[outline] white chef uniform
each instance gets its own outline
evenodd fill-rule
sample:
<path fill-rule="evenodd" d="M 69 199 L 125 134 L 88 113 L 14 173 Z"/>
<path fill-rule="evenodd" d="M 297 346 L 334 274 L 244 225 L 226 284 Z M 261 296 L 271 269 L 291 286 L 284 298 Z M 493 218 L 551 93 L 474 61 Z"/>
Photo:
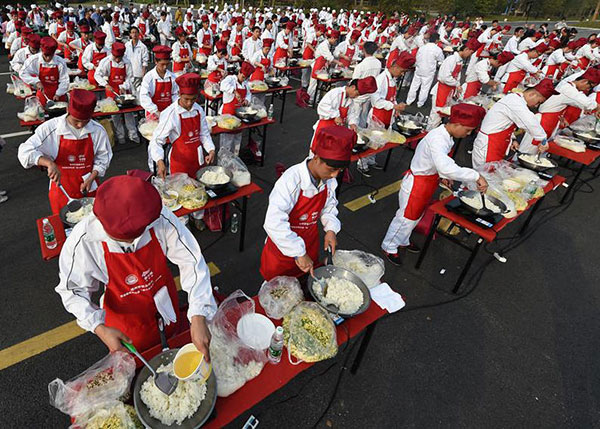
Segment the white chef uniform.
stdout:
<path fill-rule="evenodd" d="M 223 102 L 219 109 L 219 113 L 222 113 L 223 105 L 233 101 L 235 97 L 235 90 L 245 88 L 246 90 L 245 100 L 250 102 L 252 96 L 248 81 L 244 80 L 240 85 L 237 75 L 229 75 L 220 82 L 220 90 L 223 94 Z M 233 133 L 224 133 L 220 135 L 220 148 L 226 147 L 231 153 L 233 153 L 238 156 L 241 145 L 242 137 L 242 132 L 235 132 Z"/>
<path fill-rule="evenodd" d="M 24 64 L 27 59 L 35 54 L 31 52 L 29 46 L 19 49 L 14 55 L 10 63 L 11 68 L 15 73 L 19 73 Z"/>
<path fill-rule="evenodd" d="M 133 78 L 141 80 L 144 76 L 144 70 L 147 69 L 149 62 L 149 54 L 148 50 L 146 46 L 140 39 L 134 47 L 132 40 L 130 40 L 125 43 L 126 50 L 125 51 L 125 58 L 130 62 L 132 70 Z"/>
<path fill-rule="evenodd" d="M 439 114 L 439 109 L 445 107 L 449 102 L 455 92 L 459 90 L 463 63 L 463 59 L 458 52 L 454 52 L 453 54 L 445 58 L 440 66 L 437 77 L 438 83 L 432 88 L 432 106 L 429 118 L 428 129 L 437 128 L 441 123 L 441 118 Z M 437 95 L 441 84 L 456 88 L 448 94 L 445 106 L 436 107 L 436 101 Z"/>
<path fill-rule="evenodd" d="M 328 64 L 335 59 L 331 51 L 331 46 L 327 38 L 317 45 L 315 52 L 315 63 L 317 58 L 324 57 Z M 311 76 L 309 86 L 307 91 L 309 95 L 311 100 L 313 99 L 317 88 L 317 80 Z M 313 63 L 313 69 L 315 64 Z M 315 73 L 319 73 L 316 70 Z"/>
<path fill-rule="evenodd" d="M 70 83 L 66 64 L 63 58 L 56 55 L 48 62 L 44 61 L 42 52 L 38 52 L 38 53 L 27 58 L 20 70 L 19 76 L 24 82 L 33 87 L 35 87 L 40 81 L 39 77 L 40 67 L 48 67 L 57 66 L 59 73 L 59 84 L 55 96 L 62 96 L 67 93 Z"/>
<path fill-rule="evenodd" d="M 149 70 L 143 78 L 140 88 L 140 105 L 144 108 L 147 113 L 152 114 L 159 115 L 158 106 L 153 102 L 152 98 L 155 93 L 155 82 L 171 82 L 171 93 L 172 102 L 175 102 L 179 96 L 179 89 L 177 83 L 175 82 L 176 76 L 171 71 L 167 70 L 163 78 L 157 73 L 156 68 Z"/>
<path fill-rule="evenodd" d="M 444 59 L 443 51 L 435 43 L 428 43 L 420 48 L 417 53 L 416 58 L 415 70 L 413 79 L 411 83 L 407 98 L 407 104 L 412 104 L 417 97 L 417 92 L 420 91 L 418 96 L 417 105 L 418 109 L 426 103 L 434 78 L 438 63 L 442 63 Z"/>

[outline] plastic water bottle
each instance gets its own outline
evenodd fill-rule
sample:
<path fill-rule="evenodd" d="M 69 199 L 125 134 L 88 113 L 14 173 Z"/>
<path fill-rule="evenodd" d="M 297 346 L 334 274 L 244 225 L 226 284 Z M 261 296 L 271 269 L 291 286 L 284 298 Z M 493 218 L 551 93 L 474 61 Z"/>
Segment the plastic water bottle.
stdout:
<path fill-rule="evenodd" d="M 531 198 L 536 192 L 538 187 L 535 181 L 533 180 L 528 183 L 523 190 L 523 193 L 529 195 Z"/>
<path fill-rule="evenodd" d="M 233 234 L 237 233 L 239 228 L 239 215 L 238 213 L 234 213 L 231 218 L 231 222 L 230 229 Z"/>
<path fill-rule="evenodd" d="M 270 345 L 268 351 L 268 357 L 269 361 L 273 364 L 278 364 L 281 360 L 282 352 L 284 343 L 283 328 L 280 326 L 278 326 L 272 336 Z"/>
<path fill-rule="evenodd" d="M 271 119 L 273 118 L 274 114 L 274 107 L 273 103 L 271 103 L 268 110 L 268 118 Z"/>
<path fill-rule="evenodd" d="M 57 247 L 57 241 L 55 235 L 54 229 L 53 227 L 47 218 L 44 218 L 42 228 L 43 235 L 46 247 L 49 249 L 53 249 Z"/>

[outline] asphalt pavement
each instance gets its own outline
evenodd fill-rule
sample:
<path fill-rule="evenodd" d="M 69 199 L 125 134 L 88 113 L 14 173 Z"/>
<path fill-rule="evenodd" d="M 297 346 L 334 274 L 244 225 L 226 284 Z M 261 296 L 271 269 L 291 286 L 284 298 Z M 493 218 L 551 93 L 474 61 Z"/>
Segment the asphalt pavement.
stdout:
<path fill-rule="evenodd" d="M 356 339 L 340 351 L 336 359 L 319 363 L 234 421 L 229 427 L 240 428 L 251 414 L 259 418 L 261 427 L 307 428 L 312 427 L 468 427 L 600 427 L 599 301 L 597 253 L 600 231 L 595 226 L 599 181 L 584 173 L 585 184 L 570 203 L 559 208 L 558 199 L 566 191 L 562 188 L 550 194 L 530 224 L 530 232 L 523 240 L 515 237 L 523 220 L 517 220 L 502 233 L 503 239 L 480 252 L 458 297 L 449 292 L 468 254 L 446 240 L 436 238 L 421 270 L 414 270 L 417 255 L 410 255 L 401 269 L 386 263 L 385 280 L 406 298 L 407 308 L 380 321 L 359 372 L 352 376 L 343 364 L 356 353 Z M 49 213 L 46 176 L 41 171 L 23 170 L 16 159 L 17 147 L 27 136 L 9 138 L 0 156 L 0 189 L 8 189 L 10 200 L 0 205 L 0 280 L 0 300 L 5 308 L 0 314 L 0 351 L 73 320 L 53 290 L 58 281 L 57 261 L 42 262 L 34 220 Z M 224 294 L 239 289 L 256 295 L 262 281 L 258 269 L 265 234 L 262 227 L 269 192 L 276 178 L 274 163 L 281 162 L 288 166 L 305 159 L 316 115 L 314 110 L 296 108 L 289 94 L 284 123 L 270 127 L 266 167 L 250 167 L 254 179 L 265 191 L 250 199 L 245 252 L 237 253 L 237 235 L 194 231 L 207 259 L 221 270 L 212 280 Z M 0 428 L 68 427 L 69 418 L 48 404 L 47 384 L 56 377 L 68 380 L 107 354 L 104 345 L 91 334 L 85 334 L 0 371 Z M 400 179 L 412 156 L 408 150 L 396 149 L 388 170 L 363 179 L 352 167 L 355 183 L 345 186 L 340 197 L 340 218 L 344 227 L 339 235 L 339 248 L 362 249 L 378 255 L 381 240 L 399 203 L 395 194 L 352 213 L 343 204 Z M 130 168 L 146 168 L 146 147 L 127 145 L 117 147 L 107 176 L 122 174 Z M 23 105 L 7 94 L 0 104 L 1 134 L 20 132 L 16 115 Z M 506 264 L 496 261 L 490 253 L 511 245 Z M 468 166 L 467 144 L 459 155 L 460 163 Z M 4 88 L 10 76 L 0 74 L 0 88 Z M 7 70 L 6 57 L 0 57 L 0 71 Z M 423 244 L 423 236 L 413 235 L 417 244 Z"/>

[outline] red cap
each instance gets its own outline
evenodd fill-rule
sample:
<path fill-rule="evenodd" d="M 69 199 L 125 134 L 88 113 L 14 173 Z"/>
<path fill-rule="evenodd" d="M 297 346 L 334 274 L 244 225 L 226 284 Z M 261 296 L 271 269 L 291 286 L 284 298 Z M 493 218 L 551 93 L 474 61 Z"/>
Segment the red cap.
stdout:
<path fill-rule="evenodd" d="M 326 26 L 323 24 L 319 24 L 315 26 L 315 31 L 323 33 L 327 32 L 326 31 Z"/>
<path fill-rule="evenodd" d="M 465 43 L 466 48 L 470 49 L 474 51 L 477 51 L 483 44 L 480 42 L 475 38 L 471 38 Z"/>
<path fill-rule="evenodd" d="M 316 136 L 316 141 L 315 154 L 321 158 L 334 161 L 350 162 L 351 157 L 351 152 L 357 140 L 357 134 L 353 131 L 343 126 L 333 125 L 320 129 Z"/>
<path fill-rule="evenodd" d="M 331 38 L 338 39 L 340 35 L 340 32 L 337 30 L 333 30 L 333 29 L 327 32 L 327 38 Z"/>
<path fill-rule="evenodd" d="M 35 34 L 30 34 L 27 39 L 28 41 L 28 45 L 32 48 L 36 50 L 39 50 L 40 46 L 41 36 L 38 36 L 40 35 L 33 33 Z"/>
<path fill-rule="evenodd" d="M 240 72 L 244 77 L 249 78 L 255 70 L 255 67 L 250 63 L 246 61 L 245 61 L 241 64 L 240 71 Z"/>
<path fill-rule="evenodd" d="M 17 15 L 19 19 L 22 19 L 23 20 L 27 18 L 27 12 L 25 11 L 19 11 Z"/>
<path fill-rule="evenodd" d="M 499 64 L 503 65 L 514 59 L 514 54 L 511 54 L 513 53 L 506 51 L 504 51 L 499 54 L 498 53 L 497 60 L 501 63 Z"/>
<path fill-rule="evenodd" d="M 176 78 L 176 82 L 179 87 L 180 94 L 193 95 L 197 95 L 199 92 L 201 84 L 201 78 L 198 74 L 194 73 L 186 73 Z"/>
<path fill-rule="evenodd" d="M 241 17 L 237 17 L 236 21 L 235 19 L 236 25 L 244 24 L 244 18 L 240 16 Z"/>
<path fill-rule="evenodd" d="M 209 18 L 205 13 L 203 16 L 202 14 L 201 21 L 202 22 L 209 22 Z"/>
<path fill-rule="evenodd" d="M 512 25 L 505 25 L 503 28 L 504 31 L 510 31 L 512 27 L 510 26 Z"/>
<path fill-rule="evenodd" d="M 162 201 L 160 195 L 154 186 L 138 177 L 121 175 L 108 179 L 98 188 L 94 204 L 93 211 L 108 235 L 118 240 L 131 240 L 141 236 L 147 227 L 158 218 L 162 209 Z"/>
<path fill-rule="evenodd" d="M 363 78 L 358 80 L 357 84 L 357 88 L 360 95 L 370 94 L 374 93 L 377 89 L 377 85 L 376 80 L 373 76 L 368 76 L 370 77 Z"/>
<path fill-rule="evenodd" d="M 153 52 L 156 60 L 169 60 L 171 59 L 171 55 L 172 49 L 167 46 L 163 45 L 158 45 L 153 48 Z"/>
<path fill-rule="evenodd" d="M 191 12 L 187 12 L 186 15 L 186 16 L 188 19 L 192 18 L 193 14 Z"/>
<path fill-rule="evenodd" d="M 456 123 L 463 125 L 467 127 L 471 127 L 475 128 L 479 126 L 485 115 L 487 111 L 482 107 L 477 105 L 465 103 L 459 103 L 451 107 L 450 123 Z"/>
<path fill-rule="evenodd" d="M 594 86 L 600 84 L 600 73 L 598 69 L 592 68 L 590 68 L 585 71 L 583 75 L 581 75 L 579 79 L 586 79 L 591 82 Z"/>
<path fill-rule="evenodd" d="M 362 33 L 358 30 L 353 30 L 351 33 L 351 39 L 356 40 L 358 40 L 360 38 L 361 34 Z"/>
<path fill-rule="evenodd" d="M 535 47 L 535 50 L 542 54 L 548 49 L 548 45 L 544 44 L 546 43 L 541 43 Z"/>
<path fill-rule="evenodd" d="M 414 67 L 415 61 L 416 63 L 416 58 L 411 54 L 407 51 L 401 51 L 392 63 L 391 65 L 398 65 L 401 69 L 408 70 Z"/>
<path fill-rule="evenodd" d="M 142 12 L 142 16 L 145 20 L 146 19 L 150 16 L 150 12 L 148 10 L 144 10 L 143 14 Z"/>
<path fill-rule="evenodd" d="M 572 41 L 567 44 L 567 48 L 572 49 L 570 50 L 575 50 L 579 47 L 576 41 Z"/>
<path fill-rule="evenodd" d="M 89 33 L 90 31 L 90 27 L 88 25 L 84 24 L 83 24 L 79 26 L 79 29 L 81 33 Z"/>
<path fill-rule="evenodd" d="M 123 43 L 119 42 L 114 42 L 111 48 L 111 52 L 114 57 L 123 57 L 123 56 L 125 52 L 125 46 Z"/>
<path fill-rule="evenodd" d="M 410 36 L 414 36 L 417 32 L 417 28 L 413 26 L 410 26 L 406 32 L 406 35 Z"/>
<path fill-rule="evenodd" d="M 230 37 L 231 33 L 231 30 L 225 30 L 221 32 L 222 38 L 226 38 Z"/>
<path fill-rule="evenodd" d="M 543 97 L 548 98 L 553 95 L 555 95 L 559 93 L 554 89 L 554 85 L 551 79 L 545 78 L 540 82 L 532 89 L 534 89 L 540 93 Z"/>
<path fill-rule="evenodd" d="M 538 39 L 543 37 L 543 34 L 542 33 L 538 31 L 538 32 L 535 33 L 533 37 L 539 38 Z"/>
<path fill-rule="evenodd" d="M 558 49 L 560 47 L 561 43 L 558 39 L 553 39 L 549 41 L 549 46 L 554 49 Z"/>
<path fill-rule="evenodd" d="M 43 55 L 48 56 L 53 56 L 58 46 L 56 40 L 51 37 L 47 36 L 46 36 L 41 39 L 41 43 L 40 44 Z"/>
<path fill-rule="evenodd" d="M 69 94 L 69 104 L 68 111 L 70 115 L 79 120 L 85 121 L 91 119 L 93 113 L 96 106 L 97 100 L 96 96 L 94 92 L 82 89 L 72 89 Z"/>
<path fill-rule="evenodd" d="M 273 45 L 274 41 L 274 39 L 270 38 L 266 38 L 262 40 L 263 47 L 269 48 Z"/>
<path fill-rule="evenodd" d="M 27 27 L 22 27 L 21 30 L 21 34 L 24 35 L 32 34 L 33 32 L 33 30 L 31 28 Z"/>
<path fill-rule="evenodd" d="M 180 26 L 178 26 L 175 30 L 175 36 L 178 37 L 186 34 L 184 28 Z"/>
<path fill-rule="evenodd" d="M 228 49 L 227 48 L 227 44 L 221 40 L 219 40 L 219 41 L 215 43 L 215 47 L 216 51 L 220 51 Z"/>
<path fill-rule="evenodd" d="M 550 33 L 548 36 L 549 39 L 552 40 L 557 38 L 557 35 L 554 33 Z"/>
<path fill-rule="evenodd" d="M 104 31 L 97 31 L 93 32 L 94 40 L 97 44 L 103 45 L 105 42 L 106 37 L 106 33 L 102 32 Z"/>
<path fill-rule="evenodd" d="M 288 21 L 285 28 L 288 30 L 293 30 L 295 26 L 295 23 L 291 21 Z"/>

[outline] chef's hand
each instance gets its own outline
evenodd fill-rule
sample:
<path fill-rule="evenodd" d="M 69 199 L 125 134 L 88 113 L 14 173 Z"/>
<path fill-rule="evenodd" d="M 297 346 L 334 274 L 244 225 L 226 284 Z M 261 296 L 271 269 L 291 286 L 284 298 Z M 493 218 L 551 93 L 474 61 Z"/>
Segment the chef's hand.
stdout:
<path fill-rule="evenodd" d="M 306 273 L 307 272 L 311 271 L 312 274 L 313 264 L 313 262 L 311 258 L 307 254 L 303 255 L 303 256 L 295 258 L 296 265 L 297 265 L 300 270 Z"/>
<path fill-rule="evenodd" d="M 94 178 L 91 176 L 84 180 L 80 186 L 80 192 L 84 193 L 85 192 L 90 192 L 92 183 L 94 182 Z"/>
<path fill-rule="evenodd" d="M 57 165 L 53 162 L 52 161 L 48 164 L 47 169 L 47 173 L 49 178 L 53 181 L 57 183 L 59 182 L 61 176 L 61 172 Z"/>
<path fill-rule="evenodd" d="M 543 142 L 538 145 L 538 152 L 541 153 L 547 152 L 549 148 L 549 145 L 547 141 L 545 142 Z"/>
<path fill-rule="evenodd" d="M 516 140 L 512 140 L 511 147 L 510 145 L 511 150 L 516 151 L 518 151 L 520 146 L 519 142 Z"/>
<path fill-rule="evenodd" d="M 446 187 L 450 189 L 451 189 L 453 184 L 453 180 L 445 178 L 441 180 L 441 183 Z"/>
<path fill-rule="evenodd" d="M 338 117 L 334 118 L 334 120 L 335 124 L 339 126 L 343 125 L 343 119 L 341 117 Z"/>
<path fill-rule="evenodd" d="M 397 112 L 401 112 L 405 110 L 407 105 L 405 104 L 407 103 L 399 103 L 395 105 L 394 106 L 394 110 Z"/>
<path fill-rule="evenodd" d="M 122 345 L 121 340 L 125 341 L 129 343 L 132 343 L 131 339 L 128 337 L 118 329 L 107 326 L 103 324 L 99 324 L 96 328 L 94 332 L 102 341 L 108 348 L 110 352 L 121 351 L 127 352 L 127 349 Z"/>
<path fill-rule="evenodd" d="M 567 121 L 564 117 L 565 116 L 561 116 L 559 119 L 560 129 L 565 128 L 569 125 Z"/>
<path fill-rule="evenodd" d="M 157 176 L 163 179 L 167 178 L 166 177 L 166 166 L 163 160 L 159 160 L 157 163 Z"/>
<path fill-rule="evenodd" d="M 488 187 L 488 183 L 484 177 L 480 175 L 476 182 L 478 191 L 481 192 L 486 192 Z"/>
<path fill-rule="evenodd" d="M 53 98 L 54 101 L 59 101 L 60 97 L 61 96 L 55 95 Z"/>
<path fill-rule="evenodd" d="M 242 102 L 243 107 L 244 106 L 247 106 L 251 103 L 246 99 L 245 98 Z"/>
<path fill-rule="evenodd" d="M 36 88 L 41 91 L 45 90 L 44 89 L 43 86 L 41 82 L 37 82 L 39 83 L 36 83 Z"/>
<path fill-rule="evenodd" d="M 112 92 L 113 92 L 113 90 L 112 86 L 111 86 L 107 84 L 105 87 L 106 90 Z"/>
<path fill-rule="evenodd" d="M 324 250 L 332 249 L 331 250 L 332 256 L 334 255 L 336 250 L 337 244 L 337 239 L 336 234 L 332 231 L 327 231 L 324 237 Z"/>
<path fill-rule="evenodd" d="M 206 361 L 210 363 L 209 343 L 210 345 L 211 335 L 206 323 L 205 317 L 197 315 L 192 317 L 191 324 L 190 333 L 192 342 L 198 350 L 203 354 Z"/>
<path fill-rule="evenodd" d="M 208 153 L 209 154 L 205 157 L 205 161 L 208 165 L 212 164 L 215 158 L 215 151 L 213 150 Z"/>
<path fill-rule="evenodd" d="M 356 133 L 358 133 L 358 126 L 355 124 L 351 124 L 350 123 L 349 128 Z"/>

